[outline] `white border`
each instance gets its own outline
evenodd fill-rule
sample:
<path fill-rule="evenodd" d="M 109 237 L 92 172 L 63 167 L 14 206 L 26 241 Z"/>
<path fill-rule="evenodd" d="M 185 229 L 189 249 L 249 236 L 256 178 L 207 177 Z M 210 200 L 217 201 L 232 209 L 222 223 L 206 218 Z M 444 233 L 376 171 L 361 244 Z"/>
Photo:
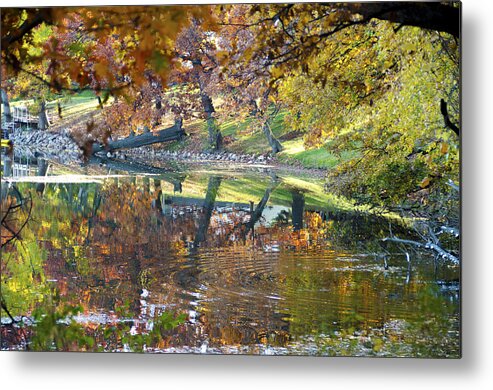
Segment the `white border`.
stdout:
<path fill-rule="evenodd" d="M 434 389 L 488 389 L 493 382 L 492 346 L 493 308 L 492 290 L 493 279 L 492 233 L 491 229 L 493 193 L 488 186 L 492 182 L 491 163 L 493 156 L 493 87 L 492 78 L 493 2 L 481 0 L 463 0 L 463 152 L 462 156 L 463 174 L 463 360 L 449 360 L 273 357 L 167 355 L 163 356 L 126 354 L 40 353 L 22 353 L 0 352 L 0 381 L 4 389 L 30 388 L 35 389 L 134 389 L 153 388 L 180 389 L 184 388 L 273 389 L 289 388 L 298 389 L 326 388 L 353 389 Z M 137 1 L 38 1 L 34 2 L 3 0 L 2 7 L 12 6 L 126 4 L 135 4 Z M 147 0 L 142 4 L 163 4 L 171 2 Z M 196 0 L 195 4 L 209 2 Z"/>

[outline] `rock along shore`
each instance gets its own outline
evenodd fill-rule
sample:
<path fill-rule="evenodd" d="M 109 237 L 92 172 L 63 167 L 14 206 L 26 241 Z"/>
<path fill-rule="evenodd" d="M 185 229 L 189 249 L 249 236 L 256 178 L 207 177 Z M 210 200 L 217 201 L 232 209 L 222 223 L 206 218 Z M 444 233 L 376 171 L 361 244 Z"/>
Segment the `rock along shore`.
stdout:
<path fill-rule="evenodd" d="M 35 130 L 33 131 L 17 131 L 9 137 L 14 143 L 14 150 L 16 154 L 33 157 L 44 157 L 53 159 L 62 163 L 80 163 L 83 159 L 83 152 L 67 131 L 57 132 Z M 157 150 L 146 146 L 134 149 L 109 152 L 102 151 L 100 154 L 108 158 L 122 159 L 126 160 L 127 158 L 141 160 L 142 158 L 154 160 L 175 160 L 193 163 L 226 163 L 266 166 L 275 163 L 275 159 L 269 156 L 262 155 L 258 156 L 246 154 L 238 154 L 224 151 L 220 152 L 198 152 Z"/>
<path fill-rule="evenodd" d="M 65 133 L 35 130 L 31 131 L 16 131 L 8 137 L 14 142 L 14 153 L 18 153 L 27 156 L 37 157 L 40 156 L 54 159 L 63 163 L 70 162 L 81 162 L 83 154 L 81 149 L 71 137 Z"/>
<path fill-rule="evenodd" d="M 261 155 L 258 156 L 246 154 L 239 154 L 226 151 L 212 152 L 202 152 L 178 151 L 158 150 L 148 147 L 141 147 L 141 148 L 113 153 L 109 153 L 106 157 L 110 157 L 124 159 L 128 157 L 138 159 L 143 155 L 148 156 L 152 159 L 161 160 L 177 160 L 192 163 L 219 163 L 223 162 L 240 164 L 255 165 L 268 165 L 274 163 L 275 159 L 273 157 Z"/>

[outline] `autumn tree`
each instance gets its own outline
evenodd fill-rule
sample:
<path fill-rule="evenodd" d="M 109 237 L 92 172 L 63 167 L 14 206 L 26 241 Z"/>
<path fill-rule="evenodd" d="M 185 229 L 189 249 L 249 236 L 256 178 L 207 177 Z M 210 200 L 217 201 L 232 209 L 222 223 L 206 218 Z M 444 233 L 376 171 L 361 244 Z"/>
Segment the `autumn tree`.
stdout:
<path fill-rule="evenodd" d="M 24 44 L 32 41 L 36 28 L 44 24 L 52 26 L 62 33 L 73 31 L 86 40 L 90 37 L 94 41 L 103 42 L 111 37 L 118 37 L 118 45 L 115 49 L 115 57 L 123 64 L 122 73 L 111 73 L 107 63 L 112 59 L 97 51 L 92 51 L 90 45 L 83 45 L 79 47 L 84 57 L 84 62 L 73 56 L 73 51 L 61 50 L 58 36 L 52 36 L 48 45 L 44 47 L 43 58 L 49 58 L 51 62 L 48 85 L 57 90 L 77 90 L 89 88 L 91 73 L 94 78 L 104 81 L 107 90 L 117 94 L 127 79 L 135 84 L 144 79 L 144 71 L 148 68 L 154 69 L 162 78 L 169 72 L 169 66 L 174 58 L 174 40 L 182 27 L 188 24 L 191 16 L 198 18 L 206 25 L 213 20 L 208 7 L 192 6 L 129 6 L 127 7 L 103 7 L 29 8 L 25 9 L 11 8 L 2 11 L 2 60 L 9 75 L 15 75 L 26 70 L 25 65 L 39 63 L 43 59 L 23 49 Z M 93 70 L 86 67 L 90 63 L 95 64 Z M 122 80 L 121 75 L 127 76 Z"/>
<path fill-rule="evenodd" d="M 104 97 L 109 95 L 124 96 L 132 85 L 140 85 L 146 83 L 146 71 L 152 70 L 159 79 L 164 84 L 175 56 L 174 41 L 182 27 L 188 25 L 191 17 L 199 18 L 205 26 L 213 20 L 213 16 L 209 11 L 209 7 L 193 6 L 158 6 L 154 7 L 130 6 L 129 7 L 59 8 L 11 8 L 2 10 L 2 69 L 5 81 L 21 75 L 27 75 L 43 84 L 51 91 L 59 92 L 65 91 L 70 93 L 90 89 Z M 53 32 L 42 42 L 37 42 L 36 38 L 41 28 L 50 28 Z M 38 48 L 34 51 L 28 49 L 29 45 Z"/>
<path fill-rule="evenodd" d="M 229 9 L 221 8 L 222 17 L 220 22 L 221 28 L 218 33 L 220 50 L 218 54 L 222 65 L 219 69 L 219 75 L 222 85 L 221 95 L 223 102 L 221 107 L 223 118 L 233 115 L 238 118 L 250 119 L 250 128 L 254 131 L 260 129 L 264 134 L 274 155 L 282 150 L 281 142 L 276 138 L 271 129 L 272 122 L 281 109 L 282 103 L 278 96 L 276 89 L 273 84 L 277 81 L 270 78 L 268 57 L 253 57 L 253 50 L 257 42 L 255 28 L 244 28 L 247 18 L 249 5 L 238 5 Z"/>
<path fill-rule="evenodd" d="M 2 77 L 2 84 L 3 96 L 8 102 L 8 95 L 34 100 L 34 104 L 27 107 L 33 115 L 38 115 L 38 128 L 43 130 L 49 127 L 49 121 L 46 108 L 46 101 L 60 97 L 54 91 L 50 89 L 45 81 L 48 76 L 41 76 L 49 73 L 49 65 L 50 61 L 46 58 L 35 64 L 25 64 L 25 71 L 17 75 L 16 79 L 11 79 L 8 77 Z M 32 56 L 42 56 L 43 52 L 42 46 L 47 44 L 50 36 L 53 32 L 52 26 L 40 25 L 34 29 L 30 42 L 24 43 L 23 50 Z"/>
<path fill-rule="evenodd" d="M 108 126 L 112 134 L 129 135 L 134 135 L 137 129 L 148 131 L 161 124 L 162 119 L 167 120 L 180 121 L 191 119 L 205 119 L 209 137 L 209 145 L 212 150 L 217 150 L 221 147 L 222 137 L 215 116 L 215 109 L 212 99 L 212 95 L 218 87 L 213 83 L 212 74 L 215 65 L 214 58 L 215 49 L 212 36 L 201 29 L 202 20 L 193 19 L 190 26 L 183 29 L 177 38 L 175 57 L 170 65 L 166 79 L 164 79 L 153 69 L 144 70 L 144 78 L 138 83 L 133 83 L 126 90 L 125 96 L 104 109 L 102 126 Z"/>
<path fill-rule="evenodd" d="M 250 10 L 251 20 L 247 23 L 234 24 L 257 32 L 257 45 L 253 47 L 251 57 L 255 59 L 266 58 L 272 79 L 283 78 L 279 91 L 291 108 L 290 122 L 308 131 L 309 143 L 325 142 L 330 137 L 339 136 L 349 138 L 347 130 L 361 125 L 354 126 L 355 120 L 367 120 L 369 113 L 378 113 L 381 120 L 373 120 L 371 126 L 360 131 L 359 142 L 372 142 L 371 131 L 378 127 L 392 134 L 397 126 L 402 131 L 410 133 L 408 139 L 416 140 L 415 132 L 418 128 L 426 138 L 437 139 L 433 128 L 445 125 L 452 129 L 457 122 L 458 102 L 458 27 L 459 9 L 454 4 L 420 3 L 352 3 L 346 4 L 333 3 L 316 5 L 309 4 L 252 6 Z M 451 110 L 445 110 L 447 106 L 439 103 L 441 99 L 451 102 Z M 396 112 L 400 100 L 407 114 Z M 413 121 L 404 126 L 395 119 Z M 427 111 L 434 114 L 432 127 Z M 378 142 L 387 142 L 380 132 Z M 385 101 L 386 105 L 376 109 L 377 105 Z M 444 136 L 447 140 L 451 136 L 444 131 Z M 444 15 L 448 15 L 452 20 L 445 20 Z M 383 122 L 383 115 L 390 118 Z M 450 141 L 457 146 L 457 140 Z"/>
<path fill-rule="evenodd" d="M 440 33 L 440 39 L 449 41 L 448 55 L 452 54 L 457 62 L 457 40 L 459 36 L 460 9 L 458 3 L 439 4 L 434 3 L 381 2 L 373 3 L 273 4 L 253 5 L 242 11 L 243 17 L 224 21 L 226 25 L 255 33 L 255 41 L 251 44 L 242 59 L 246 62 L 259 62 L 270 74 L 270 85 L 276 85 L 273 81 L 292 75 L 306 75 L 315 81 L 325 85 L 329 79 L 335 82 L 344 74 L 344 67 L 353 65 L 356 60 L 360 66 L 369 66 L 367 73 L 360 72 L 360 79 L 344 80 L 340 88 L 353 89 L 355 97 L 366 98 L 370 91 L 381 89 L 385 82 L 380 82 L 384 74 L 375 60 L 369 59 L 364 62 L 364 50 L 370 50 L 370 57 L 375 55 L 374 45 L 382 31 L 382 25 L 388 26 L 393 30 L 396 43 L 403 35 L 398 32 L 405 26 L 414 26 L 423 31 L 436 31 Z M 383 47 L 378 54 L 380 62 L 386 61 L 387 73 L 392 70 L 391 66 L 399 60 Z M 244 38 L 244 34 L 232 44 L 233 50 L 232 57 L 245 50 L 240 41 Z M 235 5 L 229 13 L 235 15 Z M 334 71 L 338 72 L 337 77 L 332 76 Z M 346 73 L 353 74 L 350 67 Z M 378 19 L 386 23 L 377 23 Z M 391 34 L 388 40 L 393 40 Z"/>
<path fill-rule="evenodd" d="M 247 20 L 233 24 L 238 28 L 256 31 L 256 40 L 248 57 L 249 61 L 264 61 L 271 78 L 270 85 L 275 86 L 283 102 L 288 108 L 287 122 L 296 129 L 305 132 L 305 146 L 327 147 L 342 157 L 339 166 L 329 172 L 329 189 L 360 202 L 419 216 L 429 222 L 419 230 L 425 241 L 436 241 L 442 225 L 456 232 L 458 225 L 458 194 L 456 189 L 459 177 L 459 57 L 459 5 L 452 3 L 396 3 L 352 3 L 251 5 Z"/>
<path fill-rule="evenodd" d="M 287 4 L 253 4 L 246 13 L 247 17 L 245 21 L 233 23 L 238 27 L 252 29 L 257 33 L 257 44 L 252 48 L 253 53 L 252 57 L 267 57 L 272 67 L 273 76 L 277 77 L 283 72 L 288 72 L 294 67 L 306 70 L 305 61 L 323 51 L 325 40 L 357 25 L 371 25 L 376 20 L 389 21 L 397 31 L 403 26 L 413 26 L 423 29 L 446 33 L 458 39 L 459 35 L 460 10 L 459 3 L 401 2 L 356 3 L 321 3 L 317 4 L 309 3 Z"/>
<path fill-rule="evenodd" d="M 176 41 L 176 56 L 182 61 L 178 66 L 179 71 L 175 73 L 175 80 L 182 84 L 195 86 L 198 89 L 203 112 L 203 118 L 205 119 L 208 133 L 208 143 L 210 148 L 215 151 L 222 147 L 222 135 L 215 116 L 216 110 L 212 98 L 212 93 L 214 89 L 214 69 L 219 65 L 216 56 L 216 37 L 214 31 L 207 31 L 199 19 L 192 19 L 190 26 L 181 31 Z"/>

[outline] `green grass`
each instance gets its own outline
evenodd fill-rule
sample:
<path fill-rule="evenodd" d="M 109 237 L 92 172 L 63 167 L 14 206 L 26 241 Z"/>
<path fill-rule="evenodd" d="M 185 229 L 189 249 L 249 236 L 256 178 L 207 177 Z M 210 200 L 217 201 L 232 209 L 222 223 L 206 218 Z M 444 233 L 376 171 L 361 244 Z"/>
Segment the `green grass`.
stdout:
<path fill-rule="evenodd" d="M 249 119 L 240 122 L 233 119 L 222 124 L 220 128 L 223 136 L 230 136 L 235 140 L 232 144 L 228 146 L 228 149 L 238 153 L 243 153 L 259 155 L 260 154 L 266 154 L 271 152 L 271 148 L 267 140 L 260 127 L 254 127 Z M 271 128 L 274 136 L 278 138 L 292 130 L 284 123 L 285 112 L 280 112 L 275 118 L 271 125 Z"/>
<path fill-rule="evenodd" d="M 354 156 L 354 153 L 348 152 L 343 152 L 340 157 L 330 152 L 330 143 L 328 143 L 319 148 L 306 149 L 302 138 L 297 138 L 292 140 L 283 142 L 284 150 L 277 155 L 279 161 L 287 163 L 295 161 L 302 165 L 304 168 L 332 169 L 340 162 L 348 159 Z"/>
<path fill-rule="evenodd" d="M 243 132 L 246 131 L 250 121 L 248 120 L 242 121 L 238 121 L 238 120 L 234 118 L 224 122 L 220 125 L 220 129 L 222 134 L 224 137 L 231 136 L 235 137 L 238 134 Z"/>
<path fill-rule="evenodd" d="M 271 153 L 271 148 L 265 136 L 260 128 L 256 128 L 251 119 L 237 119 L 233 117 L 220 124 L 220 129 L 226 140 L 225 150 L 241 154 L 265 155 Z M 340 157 L 330 152 L 330 144 L 326 144 L 319 148 L 309 149 L 305 147 L 301 133 L 297 138 L 281 141 L 284 150 L 276 156 L 281 163 L 299 166 L 306 168 L 327 169 L 333 169 L 339 162 L 354 156 L 354 153 L 345 152 Z M 91 91 L 85 91 L 61 100 L 63 119 L 58 118 L 56 105 L 58 100 L 48 101 L 47 106 L 51 114 L 50 119 L 54 128 L 68 126 L 73 122 L 86 115 L 90 115 L 98 110 L 97 96 Z M 207 129 L 204 121 L 197 120 L 192 122 L 188 121 L 184 122 L 184 129 L 191 135 L 182 141 L 175 141 L 159 146 L 171 151 L 180 151 L 184 150 L 203 151 L 207 150 Z M 278 138 L 293 131 L 284 120 L 286 112 L 281 111 L 275 118 L 271 125 L 272 132 Z M 19 100 L 11 104 L 14 106 L 34 104 L 34 100 Z"/>
<path fill-rule="evenodd" d="M 46 107 L 48 111 L 50 121 L 52 126 L 57 127 L 60 125 L 64 125 L 81 117 L 96 112 L 98 109 L 98 103 L 97 96 L 91 91 L 84 91 L 74 95 L 52 100 L 47 102 Z M 34 116 L 38 109 L 33 99 L 14 100 L 11 104 L 12 107 L 21 106 L 34 107 L 30 109 L 32 115 Z M 57 104 L 59 101 L 62 108 L 62 119 L 59 118 Z M 108 103 L 106 104 L 111 104 L 111 99 Z"/>
<path fill-rule="evenodd" d="M 283 151 L 277 155 L 278 160 L 283 163 L 300 165 L 305 168 L 330 169 L 334 168 L 340 161 L 352 157 L 352 153 L 343 153 L 340 157 L 330 152 L 328 143 L 320 148 L 306 149 L 302 134 L 296 138 L 286 141 L 282 141 Z M 266 138 L 261 129 L 253 129 L 249 131 L 248 127 L 251 123 L 248 119 L 242 122 L 232 119 L 221 124 L 221 129 L 223 136 L 231 136 L 235 141 L 226 148 L 239 153 L 257 154 L 267 154 L 271 152 L 271 149 Z M 281 112 L 276 117 L 271 126 L 272 131 L 277 138 L 281 137 L 291 131 L 288 125 L 284 121 L 285 112 Z"/>

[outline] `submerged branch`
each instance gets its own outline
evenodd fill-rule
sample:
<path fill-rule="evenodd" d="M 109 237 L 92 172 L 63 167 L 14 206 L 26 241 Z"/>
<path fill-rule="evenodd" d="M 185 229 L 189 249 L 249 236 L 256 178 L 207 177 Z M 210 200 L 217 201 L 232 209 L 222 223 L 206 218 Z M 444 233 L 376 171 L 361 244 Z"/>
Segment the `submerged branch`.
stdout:
<path fill-rule="evenodd" d="M 445 259 L 449 260 L 458 265 L 460 261 L 457 257 L 446 251 L 438 245 L 431 242 L 423 243 L 417 241 L 402 239 L 395 237 L 387 237 L 382 239 L 383 242 L 391 242 L 400 243 L 406 245 L 410 245 L 414 246 L 418 248 L 426 249 L 430 249 L 436 252 L 440 256 Z"/>
<path fill-rule="evenodd" d="M 459 229 L 452 227 L 446 226 L 442 226 L 441 225 L 440 230 L 437 234 L 447 233 L 450 234 L 455 235 L 453 236 L 458 237 L 460 236 L 460 232 Z"/>
<path fill-rule="evenodd" d="M 2 296 L 0 300 L 0 305 L 1 309 L 5 312 L 12 322 L 13 323 L 17 323 L 18 321 L 13 317 L 8 308 Z"/>
<path fill-rule="evenodd" d="M 452 180 L 448 180 L 446 184 L 450 186 L 450 187 L 458 192 L 460 192 L 460 187 L 453 182 Z"/>
<path fill-rule="evenodd" d="M 29 200 L 29 209 L 26 216 L 25 220 L 19 228 L 15 231 L 9 227 L 7 217 L 12 215 L 12 214 L 19 205 L 9 205 L 3 217 L 1 222 L 1 226 L 6 229 L 11 233 L 11 237 L 7 238 L 2 235 L 2 239 L 1 248 L 5 247 L 7 244 L 20 237 L 21 232 L 27 224 L 31 217 L 32 207 L 33 209 L 33 204 L 31 194 L 28 198 L 24 198 L 20 200 L 20 205 L 24 206 L 27 199 Z M 5 241 L 2 240 L 5 238 Z"/>

